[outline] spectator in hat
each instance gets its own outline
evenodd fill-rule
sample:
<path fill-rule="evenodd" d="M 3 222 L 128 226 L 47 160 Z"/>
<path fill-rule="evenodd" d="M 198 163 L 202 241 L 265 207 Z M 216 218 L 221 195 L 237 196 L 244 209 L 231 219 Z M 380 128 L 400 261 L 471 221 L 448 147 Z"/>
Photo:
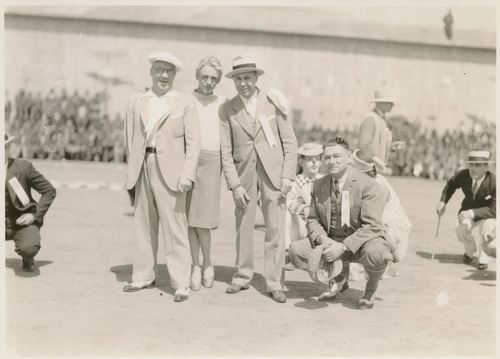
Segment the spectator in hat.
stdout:
<path fill-rule="evenodd" d="M 382 201 L 380 188 L 374 179 L 360 173 L 349 164 L 351 160 L 351 154 L 348 143 L 339 136 L 326 142 L 323 146 L 323 160 L 329 174 L 315 181 L 313 189 L 309 215 L 307 223 L 308 238 L 292 242 L 290 250 L 290 257 L 296 268 L 307 270 L 309 257 L 314 248 L 320 245 L 328 245 L 322 252 L 322 258 L 327 262 L 334 262 L 340 259 L 346 262 L 358 262 L 363 265 L 368 275 L 368 280 L 363 294 L 357 305 L 358 309 L 373 309 L 375 295 L 380 280 L 387 266 L 387 262 L 394 259 L 393 254 L 394 249 L 389 241 L 383 238 L 382 211 Z M 341 273 L 330 280 L 327 291 L 320 295 L 319 299 L 335 297 L 338 293 L 347 290 L 349 286 L 347 281 L 349 266 L 344 265 Z"/>
<path fill-rule="evenodd" d="M 490 151 L 470 151 L 468 154 L 468 169 L 464 169 L 459 172 L 448 180 L 445 187 L 442 192 L 441 198 L 436 210 L 439 217 L 443 215 L 446 209 L 446 205 L 457 189 L 461 189 L 465 197 L 461 204 L 455 229 L 458 240 L 463 243 L 465 250 L 463 258 L 463 263 L 468 264 L 473 261 L 473 256 L 477 249 L 476 239 L 472 236 L 472 229 L 477 227 L 479 231 L 479 251 L 477 269 L 482 270 L 487 269 L 489 261 L 489 255 L 483 251 L 484 242 L 492 238 L 491 234 L 495 233 L 496 225 L 496 176 L 488 170 L 490 159 Z"/>
<path fill-rule="evenodd" d="M 220 191 L 221 181 L 220 133 L 218 111 L 221 104 L 225 102 L 225 97 L 214 94 L 214 90 L 220 81 L 223 71 L 219 60 L 212 56 L 200 60 L 196 70 L 196 78 L 199 86 L 191 93 L 195 99 L 196 109 L 198 116 L 201 138 L 201 150 L 196 175 L 195 185 L 188 194 L 187 207 L 189 229 L 188 230 L 192 262 L 191 281 L 190 285 L 192 290 L 200 290 L 202 282 L 206 288 L 212 288 L 214 281 L 214 269 L 210 258 L 211 240 L 211 229 L 217 228 L 219 224 Z M 199 257 L 201 247 L 203 259 L 201 266 Z"/>
<path fill-rule="evenodd" d="M 134 222 L 136 247 L 134 252 L 132 283 L 122 288 L 126 292 L 133 292 L 152 287 L 156 284 L 155 267 L 157 260 L 158 240 L 160 225 L 166 254 L 166 262 L 172 286 L 175 290 L 174 301 L 181 302 L 188 299 L 190 282 L 190 269 L 191 263 L 186 212 L 186 195 L 195 181 L 200 149 L 200 132 L 194 100 L 192 96 L 174 91 L 173 86 L 176 75 L 182 68 L 181 61 L 166 51 L 149 54 L 150 72 L 152 88 L 132 94 L 125 120 L 125 140 L 128 162 L 126 188 L 130 189 L 135 187 Z"/>
<path fill-rule="evenodd" d="M 5 240 L 14 240 L 16 253 L 22 257 L 23 261 L 22 269 L 27 272 L 33 272 L 37 270 L 34 259 L 41 247 L 41 242 L 40 229 L 44 222 L 44 217 L 56 196 L 56 191 L 49 181 L 33 167 L 32 163 L 28 161 L 19 159 L 14 159 L 9 157 L 10 145 L 14 138 L 5 133 L 5 161 L 6 171 L 5 194 Z M 37 203 L 32 196 L 33 189 L 42 195 Z"/>
<path fill-rule="evenodd" d="M 222 166 L 228 187 L 232 191 L 235 204 L 236 230 L 236 272 L 226 293 L 233 294 L 247 288 L 253 276 L 253 236 L 256 209 L 259 191 L 262 201 L 262 210 L 266 227 L 265 242 L 265 275 L 267 291 L 277 303 L 286 303 L 286 297 L 283 292 L 284 277 L 283 272 L 285 261 L 285 237 L 286 195 L 291 189 L 296 174 L 297 156 L 297 144 L 292 124 L 288 116 L 288 101 L 278 90 L 270 90 L 266 93 L 256 86 L 257 80 L 265 72 L 257 66 L 251 54 L 234 57 L 232 69 L 225 77 L 232 79 L 238 94 L 233 98 L 221 106 L 219 113 L 220 121 Z"/>
<path fill-rule="evenodd" d="M 382 195 L 383 207 L 382 220 L 385 230 L 384 239 L 391 241 L 396 249 L 394 261 L 389 262 L 384 276 L 391 277 L 398 275 L 397 270 L 393 267 L 392 263 L 403 260 L 407 250 L 409 237 L 411 230 L 411 223 L 403 208 L 397 195 L 392 187 L 385 177 L 378 173 L 375 164 L 372 159 L 365 155 L 360 149 L 356 149 L 352 155 L 351 165 L 361 173 L 365 173 L 376 180 L 380 187 Z M 360 270 L 350 271 L 355 273 L 360 274 Z"/>
<path fill-rule="evenodd" d="M 396 142 L 392 143 L 392 133 L 387 125 L 386 113 L 390 112 L 397 100 L 388 89 L 384 88 L 375 91 L 374 98 L 370 101 L 375 104 L 373 110 L 366 114 L 360 126 L 358 138 L 358 148 L 364 152 L 368 157 L 373 159 L 377 166 L 380 173 L 385 173 L 387 170 L 388 155 L 391 150 L 396 149 L 402 149 L 405 142 Z"/>
<path fill-rule="evenodd" d="M 293 184 L 292 189 L 287 195 L 286 231 L 286 247 L 285 270 L 294 270 L 293 264 L 289 260 L 288 252 L 291 243 L 307 237 L 306 220 L 309 213 L 309 207 L 311 200 L 311 194 L 313 183 L 316 179 L 323 177 L 319 172 L 321 165 L 321 155 L 323 151 L 322 145 L 314 143 L 307 143 L 298 148 L 298 165 L 300 169 L 300 173 L 296 176 L 296 180 Z"/>

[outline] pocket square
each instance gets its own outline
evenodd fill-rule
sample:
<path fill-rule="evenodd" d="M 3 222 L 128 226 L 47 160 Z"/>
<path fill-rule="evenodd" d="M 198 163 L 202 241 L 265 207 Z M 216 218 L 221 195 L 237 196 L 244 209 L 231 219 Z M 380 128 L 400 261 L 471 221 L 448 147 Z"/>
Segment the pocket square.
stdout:
<path fill-rule="evenodd" d="M 485 197 L 485 200 L 487 200 L 491 199 L 491 195 L 489 195 Z"/>

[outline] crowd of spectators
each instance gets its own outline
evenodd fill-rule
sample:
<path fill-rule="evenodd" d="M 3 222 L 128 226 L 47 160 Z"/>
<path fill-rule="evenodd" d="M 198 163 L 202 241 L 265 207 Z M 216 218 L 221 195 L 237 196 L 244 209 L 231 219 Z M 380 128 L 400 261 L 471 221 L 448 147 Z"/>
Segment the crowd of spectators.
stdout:
<path fill-rule="evenodd" d="M 10 134 L 16 136 L 17 140 L 11 147 L 11 155 L 18 158 L 61 159 L 110 162 L 108 161 L 125 162 L 125 153 L 123 141 L 123 119 L 118 115 L 111 120 L 108 116 L 106 108 L 107 101 L 105 92 L 99 92 L 92 95 L 87 91 L 81 95 L 77 90 L 72 95 L 68 95 L 64 89 L 59 94 L 52 90 L 44 97 L 39 93 L 35 95 L 29 92 L 21 90 L 16 95 L 13 102 L 6 95 L 5 110 L 5 130 Z"/>
<path fill-rule="evenodd" d="M 24 158 L 56 159 L 114 162 L 126 162 L 123 138 L 123 117 L 119 114 L 112 118 L 108 117 L 106 93 L 99 92 L 92 95 L 87 91 L 81 95 L 77 90 L 70 96 L 63 89 L 59 94 L 52 90 L 45 96 L 24 91 L 19 91 L 12 102 L 7 95 L 5 105 L 5 130 L 19 139 L 11 147 L 13 157 Z M 442 134 L 409 122 L 402 118 L 389 118 L 389 126 L 393 132 L 393 140 L 401 140 L 406 142 L 406 148 L 402 151 L 390 154 L 389 165 L 393 175 L 402 176 L 411 176 L 441 180 L 451 177 L 457 170 L 466 167 L 465 159 L 469 150 L 489 150 L 492 154 L 496 154 L 496 124 L 476 119 L 470 130 L 451 129 Z M 300 120 L 295 120 L 294 127 L 299 144 L 310 142 L 324 143 L 327 139 L 337 136 L 344 137 L 355 149 L 357 140 L 356 128 L 341 127 L 326 129 L 317 125 L 310 127 Z"/>

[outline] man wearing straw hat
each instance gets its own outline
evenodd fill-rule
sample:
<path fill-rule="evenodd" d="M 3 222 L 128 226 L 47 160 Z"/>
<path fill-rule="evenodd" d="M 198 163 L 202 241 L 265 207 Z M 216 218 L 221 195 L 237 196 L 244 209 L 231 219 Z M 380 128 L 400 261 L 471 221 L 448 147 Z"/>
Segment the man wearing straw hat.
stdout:
<path fill-rule="evenodd" d="M 482 249 L 485 244 L 491 246 L 496 227 L 496 176 L 488 170 L 490 159 L 490 153 L 487 151 L 470 151 L 468 154 L 468 160 L 469 168 L 460 171 L 447 181 L 436 210 L 439 216 L 443 215 L 446 209 L 446 205 L 456 190 L 460 188 L 464 194 L 465 197 L 461 204 L 455 229 L 458 240 L 463 243 L 465 250 L 463 257 L 463 263 L 468 264 L 473 261 L 473 256 L 478 248 L 475 239 L 472 235 L 472 229 L 478 227 L 479 233 L 479 251 L 477 267 L 478 271 L 487 269 L 489 261 L 489 257 Z"/>
<path fill-rule="evenodd" d="M 155 270 L 160 232 L 164 244 L 167 266 L 172 287 L 175 289 L 174 302 L 182 302 L 188 299 L 190 282 L 191 261 L 188 237 L 188 226 L 186 212 L 186 195 L 194 183 L 200 151 L 200 133 L 197 115 L 193 98 L 189 95 L 179 93 L 172 88 L 176 75 L 182 68 L 181 61 L 168 52 L 157 52 L 149 55 L 150 73 L 152 84 L 150 89 L 132 94 L 126 116 L 125 125 L 125 139 L 128 158 L 127 181 L 127 189 L 135 188 L 134 221 L 134 234 L 136 246 L 134 252 L 132 282 L 122 289 L 126 292 L 134 292 L 156 286 Z"/>
<path fill-rule="evenodd" d="M 392 142 L 392 133 L 387 126 L 386 113 L 390 112 L 397 100 L 390 90 L 386 88 L 375 90 L 374 98 L 370 101 L 375 104 L 373 110 L 366 114 L 361 124 L 358 139 L 358 148 L 365 153 L 368 157 L 373 159 L 380 173 L 385 173 L 387 169 L 388 155 L 390 151 L 397 149 L 401 149 L 405 146 L 403 141 Z"/>
<path fill-rule="evenodd" d="M 15 139 L 7 134 L 5 134 L 5 165 L 6 171 L 5 194 L 5 239 L 15 241 L 15 251 L 23 258 L 23 265 L 22 269 L 27 272 L 33 272 L 37 270 L 34 259 L 41 247 L 41 241 L 40 230 L 44 221 L 44 217 L 56 196 L 56 191 L 49 181 L 33 167 L 32 163 L 25 160 L 9 158 L 10 143 Z M 31 190 L 33 189 L 42 195 L 37 203 L 32 197 Z"/>
<path fill-rule="evenodd" d="M 254 272 L 254 261 L 253 236 L 256 208 L 259 191 L 261 199 L 266 230 L 265 239 L 265 273 L 267 291 L 276 302 L 285 304 L 286 298 L 283 292 L 283 270 L 285 262 L 285 229 L 286 195 L 290 190 L 296 174 L 297 143 L 291 122 L 288 116 L 288 101 L 278 90 L 270 90 L 266 93 L 256 87 L 257 79 L 265 72 L 257 67 L 252 55 L 246 54 L 234 58 L 232 70 L 225 76 L 232 79 L 238 94 L 220 107 L 221 154 L 223 170 L 228 187 L 232 191 L 235 204 L 236 230 L 236 271 L 231 284 L 225 293 L 235 294 L 248 287 Z"/>

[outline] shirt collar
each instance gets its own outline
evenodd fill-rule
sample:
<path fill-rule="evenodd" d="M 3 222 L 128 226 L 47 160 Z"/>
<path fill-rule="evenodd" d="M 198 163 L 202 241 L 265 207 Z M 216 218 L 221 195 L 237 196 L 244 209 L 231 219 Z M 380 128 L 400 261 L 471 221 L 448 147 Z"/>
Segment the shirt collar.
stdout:
<path fill-rule="evenodd" d="M 159 97 L 151 90 L 153 89 L 149 89 L 144 95 L 144 96 L 156 98 L 161 98 L 170 97 L 177 98 L 178 96 L 178 94 L 176 90 L 173 90 L 169 91 L 165 94 Z"/>
<path fill-rule="evenodd" d="M 478 181 L 474 180 L 473 178 L 473 185 L 477 182 L 478 184 L 478 186 L 480 186 L 484 180 L 486 175 L 484 175 L 484 176 L 477 180 Z"/>
<path fill-rule="evenodd" d="M 244 105 L 246 106 L 250 103 L 254 104 L 257 98 L 258 92 L 259 91 L 256 87 L 256 90 L 253 95 L 249 98 L 248 99 L 240 95 L 240 97 Z"/>

